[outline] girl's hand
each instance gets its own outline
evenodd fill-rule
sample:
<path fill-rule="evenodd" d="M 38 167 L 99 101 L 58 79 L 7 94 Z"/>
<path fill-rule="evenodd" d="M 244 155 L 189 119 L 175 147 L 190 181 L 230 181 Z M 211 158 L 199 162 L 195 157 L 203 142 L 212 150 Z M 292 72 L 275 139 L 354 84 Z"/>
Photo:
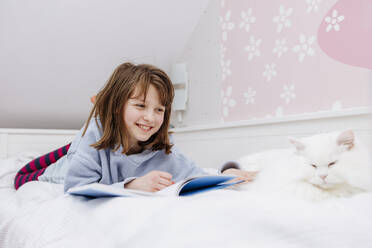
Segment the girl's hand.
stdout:
<path fill-rule="evenodd" d="M 169 173 L 161 171 L 152 171 L 147 174 L 141 177 L 137 178 L 126 184 L 125 183 L 125 188 L 132 189 L 140 190 L 150 192 L 155 192 L 163 189 L 175 183 L 171 180 L 173 176 Z"/>
<path fill-rule="evenodd" d="M 238 181 L 243 180 L 245 181 L 241 183 L 244 184 L 250 182 L 254 180 L 258 172 L 259 171 L 245 171 L 237 169 L 232 168 L 230 169 L 224 170 L 222 174 L 230 175 L 234 175 L 238 177 L 232 180 L 236 180 Z"/>

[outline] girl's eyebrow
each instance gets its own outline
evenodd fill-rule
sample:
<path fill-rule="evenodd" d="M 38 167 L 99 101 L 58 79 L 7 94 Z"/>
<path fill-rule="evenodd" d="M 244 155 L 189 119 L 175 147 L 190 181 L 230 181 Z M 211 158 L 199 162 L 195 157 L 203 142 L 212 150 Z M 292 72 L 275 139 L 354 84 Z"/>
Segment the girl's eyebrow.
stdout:
<path fill-rule="evenodd" d="M 129 98 L 129 100 L 135 100 L 145 103 L 144 99 L 136 98 Z M 159 104 L 159 106 L 157 107 L 165 108 L 165 105 Z"/>
<path fill-rule="evenodd" d="M 133 100 L 144 101 L 144 98 L 142 97 L 143 98 L 139 97 L 131 97 L 128 99 Z"/>

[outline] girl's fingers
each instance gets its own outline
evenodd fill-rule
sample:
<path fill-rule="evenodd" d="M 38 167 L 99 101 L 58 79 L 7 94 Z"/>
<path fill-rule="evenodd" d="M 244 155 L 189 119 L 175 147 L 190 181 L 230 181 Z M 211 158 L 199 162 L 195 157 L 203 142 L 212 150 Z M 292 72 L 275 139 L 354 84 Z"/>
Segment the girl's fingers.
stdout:
<path fill-rule="evenodd" d="M 258 174 L 258 171 L 246 171 L 246 174 L 254 175 Z"/>
<path fill-rule="evenodd" d="M 159 174 L 157 175 L 161 176 L 159 177 L 167 180 L 171 180 L 172 179 L 172 175 L 170 173 L 159 171 Z"/>
<path fill-rule="evenodd" d="M 159 182 L 157 183 L 159 184 L 167 187 L 168 186 L 172 185 L 173 183 L 174 185 L 174 182 L 170 180 L 165 180 L 167 179 L 160 178 Z"/>
<path fill-rule="evenodd" d="M 245 177 L 251 179 L 255 178 L 258 173 L 259 172 L 245 172 L 244 175 Z"/>
<path fill-rule="evenodd" d="M 236 185 L 244 184 L 248 182 L 246 178 L 244 177 L 237 177 L 232 180 L 230 181 L 233 182 L 240 182 Z"/>
<path fill-rule="evenodd" d="M 244 177 L 236 177 L 226 182 L 227 183 L 232 183 L 242 181 L 243 180 L 244 181 L 247 179 Z"/>
<path fill-rule="evenodd" d="M 158 191 L 159 191 L 163 189 L 168 187 L 170 185 L 164 185 L 159 183 L 155 188 L 157 192 Z"/>

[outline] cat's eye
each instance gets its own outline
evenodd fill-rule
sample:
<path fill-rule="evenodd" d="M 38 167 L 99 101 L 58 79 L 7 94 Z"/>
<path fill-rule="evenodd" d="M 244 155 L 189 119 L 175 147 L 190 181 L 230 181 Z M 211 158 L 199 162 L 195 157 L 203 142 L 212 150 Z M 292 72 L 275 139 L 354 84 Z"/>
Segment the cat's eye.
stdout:
<path fill-rule="evenodd" d="M 337 161 L 335 161 L 330 163 L 329 162 L 328 167 L 334 166 L 332 165 L 336 164 Z"/>
<path fill-rule="evenodd" d="M 314 164 L 311 164 L 311 167 L 312 165 L 315 169 L 316 168 L 318 167 Z"/>

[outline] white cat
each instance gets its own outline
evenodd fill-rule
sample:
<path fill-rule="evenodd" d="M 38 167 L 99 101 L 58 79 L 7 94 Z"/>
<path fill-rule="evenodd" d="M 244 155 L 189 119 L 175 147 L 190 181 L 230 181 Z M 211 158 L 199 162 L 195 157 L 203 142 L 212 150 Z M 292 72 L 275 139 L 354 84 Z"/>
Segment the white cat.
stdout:
<path fill-rule="evenodd" d="M 244 157 L 236 161 L 241 168 L 249 171 L 256 170 L 260 171 L 253 182 L 241 186 L 241 189 L 250 191 L 276 194 L 284 194 L 295 195 L 308 200 L 318 200 L 335 197 L 347 197 L 360 192 L 365 192 L 372 191 L 372 168 L 368 149 L 356 138 L 352 130 L 348 130 L 341 132 L 336 132 L 316 135 L 300 139 L 289 138 L 290 142 L 294 145 L 294 149 L 285 149 L 268 151 Z"/>

